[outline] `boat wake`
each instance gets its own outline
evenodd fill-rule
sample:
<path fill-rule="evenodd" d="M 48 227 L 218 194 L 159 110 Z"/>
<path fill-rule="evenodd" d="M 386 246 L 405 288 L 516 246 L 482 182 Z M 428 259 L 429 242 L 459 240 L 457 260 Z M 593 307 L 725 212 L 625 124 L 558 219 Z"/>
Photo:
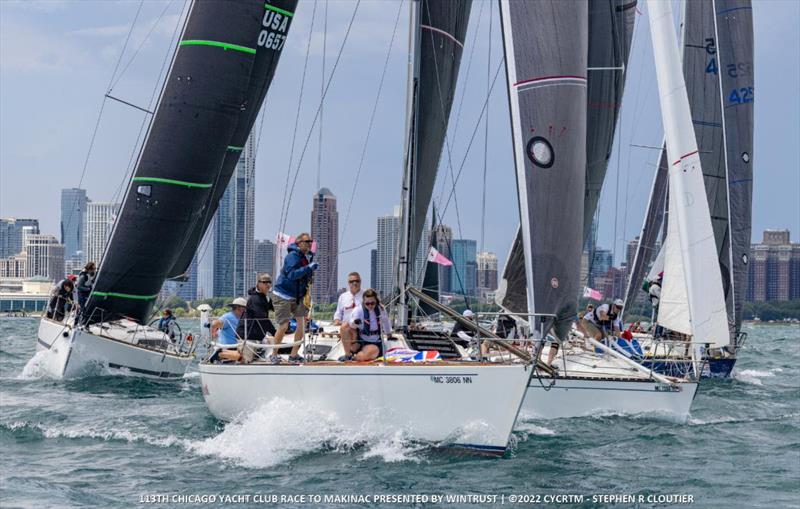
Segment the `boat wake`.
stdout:
<path fill-rule="evenodd" d="M 138 432 L 124 429 L 98 428 L 83 426 L 50 426 L 39 423 L 18 421 L 10 423 L 0 423 L 0 428 L 16 434 L 40 434 L 42 438 L 55 439 L 63 438 L 72 439 L 96 439 L 107 441 L 141 442 L 160 447 L 168 447 L 179 446 L 188 449 L 190 445 L 189 441 L 170 435 L 163 437 L 158 437 L 145 432 Z"/>
<path fill-rule="evenodd" d="M 780 373 L 784 370 L 780 368 L 775 368 L 767 371 L 748 369 L 735 372 L 733 376 L 736 380 L 754 385 L 763 386 L 762 378 L 767 378 L 774 377 L 776 373 Z"/>
<path fill-rule="evenodd" d="M 48 356 L 53 355 L 48 350 L 39 350 L 27 362 L 22 371 L 16 378 L 19 380 L 33 380 L 40 379 L 47 376 L 46 370 L 44 364 L 48 361 Z"/>

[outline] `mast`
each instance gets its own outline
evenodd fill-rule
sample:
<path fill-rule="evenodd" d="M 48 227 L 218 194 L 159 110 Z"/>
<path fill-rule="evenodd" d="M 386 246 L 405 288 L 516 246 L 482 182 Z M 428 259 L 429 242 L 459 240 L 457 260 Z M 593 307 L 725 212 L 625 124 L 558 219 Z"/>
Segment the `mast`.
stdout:
<path fill-rule="evenodd" d="M 648 0 L 650 23 L 663 121 L 669 160 L 670 215 L 669 222 L 677 231 L 691 326 L 695 341 L 700 341 L 719 347 L 728 343 L 728 328 L 721 276 L 717 262 L 716 249 L 698 151 L 674 27 L 670 2 Z M 667 243 L 674 243 L 675 237 L 668 234 Z M 665 269 L 665 281 L 671 274 Z"/>
<path fill-rule="evenodd" d="M 415 177 L 414 170 L 416 164 L 418 103 L 416 99 L 420 65 L 419 49 L 420 39 L 419 18 L 420 20 L 419 4 L 420 0 L 414 0 L 409 3 L 410 9 L 408 77 L 407 98 L 405 155 L 401 202 L 401 218 L 398 253 L 397 290 L 399 294 L 396 321 L 396 327 L 405 328 L 408 323 L 408 306 L 406 288 L 410 281 L 412 268 L 408 267 L 412 259 L 411 249 L 409 240 L 411 235 L 411 202 Z"/>

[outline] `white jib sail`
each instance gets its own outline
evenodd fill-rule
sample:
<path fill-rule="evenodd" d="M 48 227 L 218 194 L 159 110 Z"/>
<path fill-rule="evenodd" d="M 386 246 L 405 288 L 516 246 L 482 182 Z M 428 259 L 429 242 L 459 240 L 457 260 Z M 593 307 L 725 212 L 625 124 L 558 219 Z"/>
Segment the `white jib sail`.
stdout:
<path fill-rule="evenodd" d="M 670 1 L 648 0 L 648 6 L 662 116 L 669 160 L 670 215 L 669 224 L 676 223 L 681 251 L 691 324 L 694 340 L 720 347 L 729 344 L 729 336 L 725 303 L 709 209 L 705 191 L 701 166 L 681 64 Z"/>
<path fill-rule="evenodd" d="M 693 333 L 689 306 L 684 264 L 677 222 L 672 214 L 667 224 L 667 235 L 663 246 L 653 267 L 655 271 L 660 259 L 662 267 L 656 275 L 663 270 L 664 273 L 657 318 L 659 324 L 671 330 L 689 335 Z M 669 210 L 673 211 L 676 206 L 676 193 L 669 192 Z"/>

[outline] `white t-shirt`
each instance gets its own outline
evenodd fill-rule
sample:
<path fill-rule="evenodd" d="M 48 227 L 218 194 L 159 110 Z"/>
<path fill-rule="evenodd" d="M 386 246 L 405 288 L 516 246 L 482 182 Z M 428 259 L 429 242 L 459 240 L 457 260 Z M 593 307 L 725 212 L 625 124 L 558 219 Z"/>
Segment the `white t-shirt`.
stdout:
<path fill-rule="evenodd" d="M 377 316 L 373 310 L 369 310 L 369 327 L 370 331 L 375 331 L 379 330 L 383 333 L 388 334 L 391 330 L 391 323 L 387 311 L 381 307 L 380 324 L 380 330 Z M 361 330 L 362 324 L 355 324 L 356 320 L 363 323 L 364 318 L 363 313 L 363 306 L 357 306 L 350 315 L 349 324 L 351 328 Z M 359 338 L 371 342 L 379 342 L 381 338 L 379 333 L 366 335 L 359 333 Z"/>
<path fill-rule="evenodd" d="M 334 320 L 339 320 L 344 323 L 349 321 L 351 314 L 355 308 L 361 306 L 364 290 L 360 289 L 356 294 L 352 294 L 349 290 L 341 294 L 338 299 L 337 308 L 333 316 Z"/>

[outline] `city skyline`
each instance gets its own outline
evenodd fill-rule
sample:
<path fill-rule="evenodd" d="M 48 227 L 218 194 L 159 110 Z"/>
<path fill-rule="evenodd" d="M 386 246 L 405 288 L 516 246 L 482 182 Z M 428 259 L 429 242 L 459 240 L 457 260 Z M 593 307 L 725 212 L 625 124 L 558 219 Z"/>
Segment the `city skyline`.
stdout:
<path fill-rule="evenodd" d="M 39 217 L 44 231 L 59 234 L 59 189 L 81 186 L 99 200 L 116 202 L 143 116 L 141 112 L 117 103 L 108 105 L 82 183 L 81 176 L 97 111 L 136 7 L 111 2 L 90 7 L 79 2 L 21 3 L 2 2 L 0 64 L 0 123 L 0 216 Z M 376 86 L 392 30 L 393 12 L 368 3 L 362 6 L 325 102 L 322 180 L 338 197 L 341 217 L 339 279 L 353 267 L 367 272 L 372 245 L 350 251 L 370 240 L 363 233 L 374 229 L 374 218 L 399 199 L 406 90 L 405 43 L 397 36 L 389 61 L 385 86 L 362 171 L 356 174 Z M 798 34 L 791 23 L 800 13 L 797 2 L 759 2 L 755 12 L 756 49 L 759 95 L 755 125 L 771 125 L 769 133 L 756 128 L 753 232 L 776 226 L 800 230 L 800 205 L 793 197 L 800 181 L 792 169 L 800 166 L 798 115 L 786 115 L 785 111 L 798 111 L 799 72 L 769 51 L 769 47 L 797 48 Z M 283 59 L 265 103 L 265 129 L 255 134 L 262 154 L 256 166 L 254 237 L 272 239 L 279 230 L 297 234 L 307 220 L 306 195 L 315 191 L 316 161 L 307 156 L 300 165 L 299 155 L 316 110 L 317 98 L 302 103 L 294 157 L 290 157 L 294 129 L 276 130 L 268 127 L 279 119 L 294 119 L 311 10 L 300 4 Z M 625 253 L 625 243 L 639 232 L 657 151 L 641 147 L 660 146 L 661 136 L 645 8 L 637 22 L 619 130 L 600 207 L 597 241 L 613 252 L 618 265 Z M 483 169 L 482 147 L 465 152 L 485 97 L 485 83 L 475 82 L 476 68 L 485 70 L 488 41 L 478 37 L 472 71 L 460 77 L 448 140 L 451 149 L 445 151 L 434 197 L 458 238 L 481 238 L 479 207 L 465 206 L 481 199 L 478 187 Z M 507 122 L 507 98 L 499 81 L 490 98 L 489 172 L 484 250 L 497 253 L 501 269 L 517 225 L 514 173 Z M 146 106 L 178 16 L 177 5 L 156 25 L 160 5 L 144 4 L 141 17 L 145 22 L 134 30 L 133 39 L 142 43 L 151 23 L 157 27 L 115 89 L 115 95 Z M 330 5 L 330 50 L 341 42 L 342 26 L 355 4 L 344 0 Z M 477 12 L 485 6 L 476 4 L 467 39 L 486 27 L 486 10 L 479 28 Z M 315 25 L 310 58 L 321 58 L 321 30 Z M 463 164 L 463 171 L 452 200 L 448 165 L 457 170 Z M 500 62 L 502 47 L 497 30 L 492 39 L 492 63 Z M 319 66 L 309 65 L 307 80 L 320 85 Z M 50 183 L 45 189 L 29 185 L 32 174 Z M 59 82 L 60 97 L 48 95 L 45 84 Z M 309 136 L 308 152 L 317 153 L 317 136 Z M 298 174 L 294 192 L 284 191 L 288 173 L 289 185 Z M 49 140 L 44 148 L 32 143 L 44 134 Z M 284 205 L 289 209 L 286 224 L 280 224 Z M 57 37 L 60 45 L 43 45 L 50 37 Z M 54 125 L 71 125 L 70 130 L 54 130 Z M 58 16 L 38 16 L 43 8 Z M 41 104 L 41 110 L 32 111 L 26 104 Z M 782 216 L 784 225 L 773 221 Z"/>

